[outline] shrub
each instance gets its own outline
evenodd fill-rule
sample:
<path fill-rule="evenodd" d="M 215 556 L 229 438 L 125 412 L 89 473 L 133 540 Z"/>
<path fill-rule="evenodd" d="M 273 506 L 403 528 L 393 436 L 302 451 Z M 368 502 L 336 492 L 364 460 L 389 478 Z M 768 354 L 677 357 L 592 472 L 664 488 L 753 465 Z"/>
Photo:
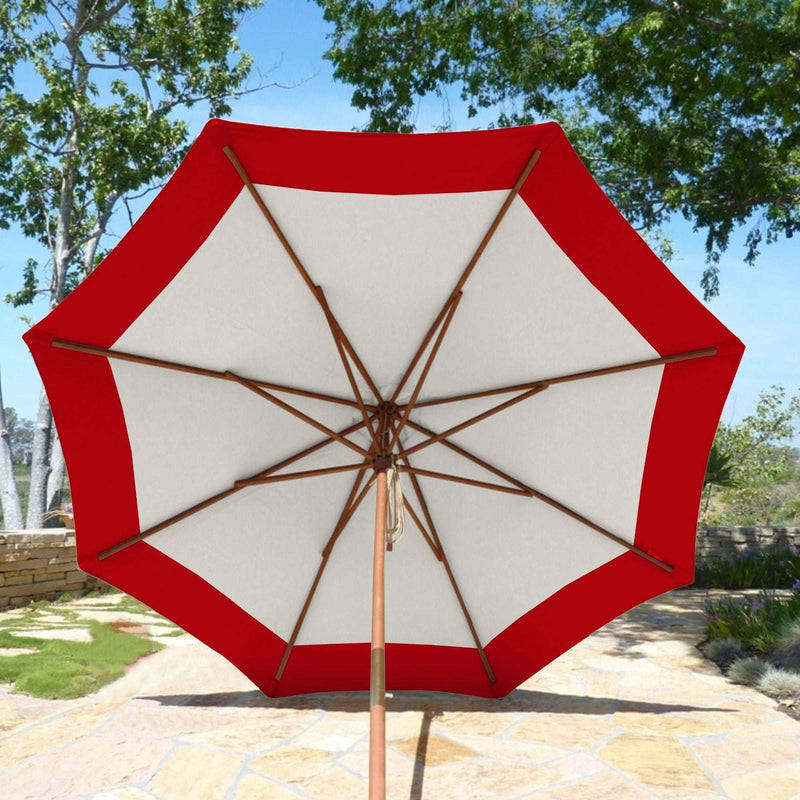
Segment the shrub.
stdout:
<path fill-rule="evenodd" d="M 734 683 L 750 685 L 774 698 L 800 695 L 800 581 L 796 580 L 792 587 L 795 591 L 789 596 L 762 590 L 757 597 L 739 598 L 724 598 L 706 603 L 708 641 L 703 652 L 710 660 L 715 661 Z M 763 654 L 764 658 L 751 657 L 754 653 Z M 751 560 L 750 564 L 757 564 L 757 560 Z"/>
<path fill-rule="evenodd" d="M 773 660 L 776 665 L 782 667 L 800 672 L 800 619 L 797 619 L 784 626 L 780 636 L 774 647 L 773 656 Z"/>
<path fill-rule="evenodd" d="M 759 681 L 766 671 L 768 666 L 764 661 L 758 658 L 750 657 L 738 658 L 731 664 L 727 674 L 728 678 L 734 683 L 752 686 L 757 685 Z"/>
<path fill-rule="evenodd" d="M 766 653 L 776 644 L 786 626 L 800 618 L 800 591 L 787 598 L 781 597 L 763 590 L 757 598 L 734 599 L 728 598 L 706 602 L 706 612 L 708 616 L 707 635 L 710 640 L 733 638 L 740 642 L 745 650 Z"/>
<path fill-rule="evenodd" d="M 709 659 L 717 664 L 723 672 L 737 659 L 743 656 L 743 648 L 741 643 L 735 639 L 728 637 L 709 641 L 704 648 L 704 655 Z"/>
<path fill-rule="evenodd" d="M 764 673 L 758 682 L 756 688 L 768 695 L 774 698 L 783 698 L 793 696 L 800 694 L 800 674 L 784 669 L 778 667 L 768 666 Z"/>
<path fill-rule="evenodd" d="M 696 567 L 694 585 L 704 588 L 749 589 L 766 589 L 791 588 L 800 576 L 800 553 L 790 548 L 774 548 L 767 550 L 750 549 L 731 557 L 726 555 L 718 561 L 701 564 Z"/>

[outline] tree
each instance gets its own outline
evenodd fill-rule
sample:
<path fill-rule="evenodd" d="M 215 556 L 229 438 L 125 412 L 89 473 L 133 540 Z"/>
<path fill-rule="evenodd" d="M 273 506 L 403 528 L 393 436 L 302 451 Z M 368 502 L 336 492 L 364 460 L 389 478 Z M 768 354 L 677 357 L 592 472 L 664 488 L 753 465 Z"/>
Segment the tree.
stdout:
<path fill-rule="evenodd" d="M 711 486 L 716 486 L 727 487 L 735 485 L 735 481 L 733 477 L 734 468 L 730 454 L 724 452 L 716 440 L 712 445 L 708 460 L 704 477 L 704 487 Z"/>
<path fill-rule="evenodd" d="M 777 385 L 770 390 L 761 393 L 755 412 L 734 425 L 720 424 L 715 439 L 715 448 L 729 460 L 728 484 L 718 493 L 725 510 L 715 515 L 715 521 L 743 524 L 770 524 L 778 522 L 789 522 L 798 510 L 798 486 L 797 452 L 788 444 L 800 429 L 800 394 L 787 400 L 785 390 Z"/>
<path fill-rule="evenodd" d="M 12 452 L 12 437 L 2 400 L 2 387 L 0 384 L 0 509 L 2 513 L 4 526 L 10 529 L 18 529 L 22 527 L 22 512 L 14 478 Z"/>
<path fill-rule="evenodd" d="M 496 125 L 525 124 L 551 118 L 561 123 L 586 165 L 634 226 L 653 230 L 677 212 L 705 231 L 708 262 L 702 282 L 707 299 L 719 293 L 718 261 L 736 227 L 750 223 L 745 259 L 752 264 L 761 244 L 800 231 L 800 4 L 799 0 L 406 0 L 317 0 L 333 29 L 327 57 L 335 64 L 335 77 L 354 86 L 353 105 L 370 112 L 369 130 L 412 131 L 420 98 L 437 94 L 446 105 L 449 93 L 459 94 L 471 114 L 492 113 Z"/>
<path fill-rule="evenodd" d="M 16 307 L 30 303 L 40 292 L 46 295 L 52 309 L 96 266 L 102 255 L 100 245 L 116 210 L 130 201 L 158 185 L 174 170 L 187 149 L 187 126 L 174 112 L 204 102 L 212 116 L 229 114 L 228 100 L 233 96 L 264 87 L 243 88 L 253 61 L 240 51 L 234 32 L 243 15 L 258 4 L 258 0 L 0 0 L 0 227 L 18 226 L 49 255 L 40 263 L 31 257 L 23 267 L 23 288 L 5 299 Z M 42 389 L 33 440 L 33 456 L 27 527 L 40 527 L 43 513 L 56 502 L 64 473 L 64 461 L 53 427 L 49 403 Z"/>
<path fill-rule="evenodd" d="M 713 493 L 715 487 L 732 487 L 737 485 L 734 476 L 734 468 L 731 455 L 722 450 L 721 446 L 715 438 L 710 451 L 703 482 L 703 496 L 701 518 L 706 517 Z"/>
<path fill-rule="evenodd" d="M 26 455 L 32 448 L 34 423 L 30 420 L 20 416 L 13 407 L 6 407 L 4 411 L 5 423 L 13 464 L 20 465 L 25 463 Z"/>

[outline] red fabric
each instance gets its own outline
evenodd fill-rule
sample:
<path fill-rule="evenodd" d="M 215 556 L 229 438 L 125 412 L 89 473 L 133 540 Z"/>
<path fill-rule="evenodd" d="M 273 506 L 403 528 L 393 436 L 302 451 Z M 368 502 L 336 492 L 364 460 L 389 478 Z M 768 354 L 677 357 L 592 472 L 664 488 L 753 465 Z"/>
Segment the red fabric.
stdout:
<path fill-rule="evenodd" d="M 254 182 L 318 190 L 391 194 L 455 192 L 510 188 L 535 148 L 543 151 L 520 196 L 578 268 L 662 355 L 717 346 L 718 356 L 666 365 L 655 411 L 644 470 L 636 537 L 637 545 L 677 567 L 671 574 L 629 552 L 570 584 L 521 617 L 484 647 L 499 681 L 490 684 L 475 649 L 397 644 L 387 645 L 387 689 L 422 689 L 501 697 L 589 633 L 640 602 L 692 580 L 696 518 L 707 455 L 722 408 L 744 348 L 668 271 L 610 203 L 580 162 L 557 124 L 454 134 L 395 135 L 312 132 L 213 121 L 208 124 L 179 169 L 122 242 L 78 289 L 25 336 L 46 386 L 66 456 L 73 493 L 80 567 L 146 602 L 226 657 L 269 695 L 369 688 L 369 643 L 295 647 L 280 685 L 273 680 L 285 643 L 204 580 L 146 543 L 139 543 L 100 563 L 97 552 L 139 531 L 132 460 L 123 413 L 110 367 L 105 359 L 50 347 L 55 337 L 108 348 L 183 267 L 243 187 L 221 147 L 230 144 Z"/>

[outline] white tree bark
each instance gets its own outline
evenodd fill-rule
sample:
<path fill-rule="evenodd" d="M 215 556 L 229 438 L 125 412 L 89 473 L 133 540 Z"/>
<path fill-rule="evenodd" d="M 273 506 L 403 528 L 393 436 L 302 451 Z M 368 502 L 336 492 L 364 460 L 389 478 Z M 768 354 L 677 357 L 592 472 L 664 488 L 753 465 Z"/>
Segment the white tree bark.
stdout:
<path fill-rule="evenodd" d="M 58 435 L 54 425 L 51 434 L 52 443 L 50 461 L 50 471 L 47 482 L 46 507 L 48 514 L 61 508 L 63 499 L 63 489 L 66 472 L 65 460 Z M 46 527 L 53 527 L 58 526 L 58 518 L 54 516 L 47 522 Z"/>
<path fill-rule="evenodd" d="M 47 482 L 50 470 L 49 460 L 52 419 L 50 405 L 43 387 L 40 391 L 39 406 L 34 430 L 29 498 L 27 510 L 26 525 L 27 529 L 34 529 L 41 528 L 43 524 L 43 516 L 46 508 Z"/>
<path fill-rule="evenodd" d="M 5 530 L 20 530 L 23 526 L 23 519 L 18 492 L 14 476 L 12 456 L 2 400 L 2 388 L 0 384 L 0 503 L 2 507 Z"/>

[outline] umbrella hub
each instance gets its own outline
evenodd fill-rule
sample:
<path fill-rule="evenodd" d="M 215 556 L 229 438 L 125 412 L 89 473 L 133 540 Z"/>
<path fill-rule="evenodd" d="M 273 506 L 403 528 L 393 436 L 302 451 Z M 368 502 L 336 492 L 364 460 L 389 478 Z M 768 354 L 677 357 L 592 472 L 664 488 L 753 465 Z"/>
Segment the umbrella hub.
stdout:
<path fill-rule="evenodd" d="M 378 404 L 376 408 L 377 412 L 380 417 L 386 417 L 390 419 L 398 414 L 398 407 L 396 403 L 388 401 L 385 401 Z"/>
<path fill-rule="evenodd" d="M 401 415 L 396 403 L 389 401 L 382 401 L 376 406 L 377 418 L 377 436 L 375 440 L 377 453 L 373 451 L 372 460 L 372 466 L 376 472 L 383 472 L 395 468 L 400 453 L 394 451 L 399 448 L 399 440 L 393 435 L 395 432 L 393 426 Z"/>
<path fill-rule="evenodd" d="M 387 453 L 384 452 L 374 457 L 372 463 L 373 469 L 377 472 L 384 472 L 393 468 L 396 459 L 396 455 Z"/>

